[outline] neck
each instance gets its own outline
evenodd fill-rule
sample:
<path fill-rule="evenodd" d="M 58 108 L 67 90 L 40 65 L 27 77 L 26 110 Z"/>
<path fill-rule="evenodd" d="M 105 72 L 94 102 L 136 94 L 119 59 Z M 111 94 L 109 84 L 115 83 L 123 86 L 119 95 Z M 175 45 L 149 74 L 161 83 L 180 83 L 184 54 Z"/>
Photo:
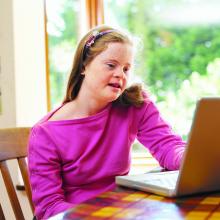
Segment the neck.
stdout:
<path fill-rule="evenodd" d="M 101 102 L 101 101 L 94 98 L 90 96 L 89 98 L 88 95 L 89 94 L 84 94 L 81 92 L 80 91 L 76 99 L 72 102 L 74 110 L 74 111 L 79 113 L 83 115 L 84 116 L 90 116 L 95 114 L 99 112 L 109 104 L 105 102 Z"/>

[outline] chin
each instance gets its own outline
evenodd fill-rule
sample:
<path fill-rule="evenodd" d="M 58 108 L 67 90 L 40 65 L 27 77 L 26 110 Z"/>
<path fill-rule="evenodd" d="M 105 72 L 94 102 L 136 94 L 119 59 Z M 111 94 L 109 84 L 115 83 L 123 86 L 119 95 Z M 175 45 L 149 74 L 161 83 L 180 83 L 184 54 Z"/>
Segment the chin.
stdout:
<path fill-rule="evenodd" d="M 108 99 L 108 102 L 112 102 L 116 100 L 117 100 L 120 95 L 121 94 L 118 95 L 110 96 L 106 99 Z"/>

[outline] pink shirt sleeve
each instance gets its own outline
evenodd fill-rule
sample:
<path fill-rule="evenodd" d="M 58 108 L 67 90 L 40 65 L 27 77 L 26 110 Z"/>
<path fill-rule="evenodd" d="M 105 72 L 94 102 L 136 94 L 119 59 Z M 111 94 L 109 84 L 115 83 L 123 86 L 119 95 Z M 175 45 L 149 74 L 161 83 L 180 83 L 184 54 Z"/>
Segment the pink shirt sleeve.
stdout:
<path fill-rule="evenodd" d="M 150 152 L 158 161 L 161 166 L 166 168 L 170 170 L 174 170 L 179 169 L 185 148 L 185 143 L 180 136 L 176 135 L 172 130 L 168 123 L 163 120 L 157 108 L 154 103 L 150 102 L 145 106 L 145 111 L 139 123 L 138 130 L 137 138 L 142 144 L 148 148 Z"/>
<path fill-rule="evenodd" d="M 59 155 L 54 144 L 51 139 L 47 134 L 45 130 L 40 128 L 42 127 L 38 126 L 34 128 L 33 127 L 30 137 L 29 141 L 28 160 L 30 179 L 31 184 L 32 188 L 32 197 L 35 208 L 35 214 L 38 219 L 45 219 L 51 216 L 63 211 L 69 208 L 73 207 L 73 204 L 65 202 L 64 193 L 62 189 L 62 181 L 60 173 L 61 167 L 61 163 L 59 160 Z"/>

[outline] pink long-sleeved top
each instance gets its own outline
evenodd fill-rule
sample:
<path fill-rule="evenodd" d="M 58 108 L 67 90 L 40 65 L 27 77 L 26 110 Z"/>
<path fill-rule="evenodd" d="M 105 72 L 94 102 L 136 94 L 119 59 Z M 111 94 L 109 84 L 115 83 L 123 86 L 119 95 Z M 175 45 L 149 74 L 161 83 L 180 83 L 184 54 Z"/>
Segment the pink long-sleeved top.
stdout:
<path fill-rule="evenodd" d="M 125 175 L 129 173 L 131 158 L 131 146 L 136 138 L 144 145 L 159 162 L 161 166 L 170 170 L 174 170 L 179 168 L 183 153 L 185 144 L 179 136 L 173 133 L 171 128 L 161 117 L 157 108 L 153 102 L 149 101 L 139 108 L 135 107 L 121 107 L 110 104 L 100 112 L 92 116 L 78 119 L 53 121 L 48 120 L 56 110 L 50 113 L 34 126 L 31 133 L 29 141 L 29 153 L 28 157 L 29 171 L 35 209 L 35 214 L 38 219 L 45 219 L 97 195 L 102 192 L 115 188 L 115 175 Z"/>

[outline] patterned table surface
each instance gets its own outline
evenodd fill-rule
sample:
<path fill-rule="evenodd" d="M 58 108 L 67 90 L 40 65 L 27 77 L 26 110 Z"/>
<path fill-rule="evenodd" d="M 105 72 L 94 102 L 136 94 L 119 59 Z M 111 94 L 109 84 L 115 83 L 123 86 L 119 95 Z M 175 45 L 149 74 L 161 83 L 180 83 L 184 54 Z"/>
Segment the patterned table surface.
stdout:
<path fill-rule="evenodd" d="M 153 220 L 180 220 L 184 219 L 189 220 L 220 220 L 220 193 L 215 193 L 203 195 L 178 198 L 174 199 L 167 198 L 139 191 L 132 190 L 118 186 L 115 190 L 106 192 L 75 207 L 67 211 L 50 218 L 50 220 L 82 220 L 96 220 L 103 219 L 122 220 L 127 219 L 134 220 L 132 219 L 144 220 L 148 219 Z"/>

